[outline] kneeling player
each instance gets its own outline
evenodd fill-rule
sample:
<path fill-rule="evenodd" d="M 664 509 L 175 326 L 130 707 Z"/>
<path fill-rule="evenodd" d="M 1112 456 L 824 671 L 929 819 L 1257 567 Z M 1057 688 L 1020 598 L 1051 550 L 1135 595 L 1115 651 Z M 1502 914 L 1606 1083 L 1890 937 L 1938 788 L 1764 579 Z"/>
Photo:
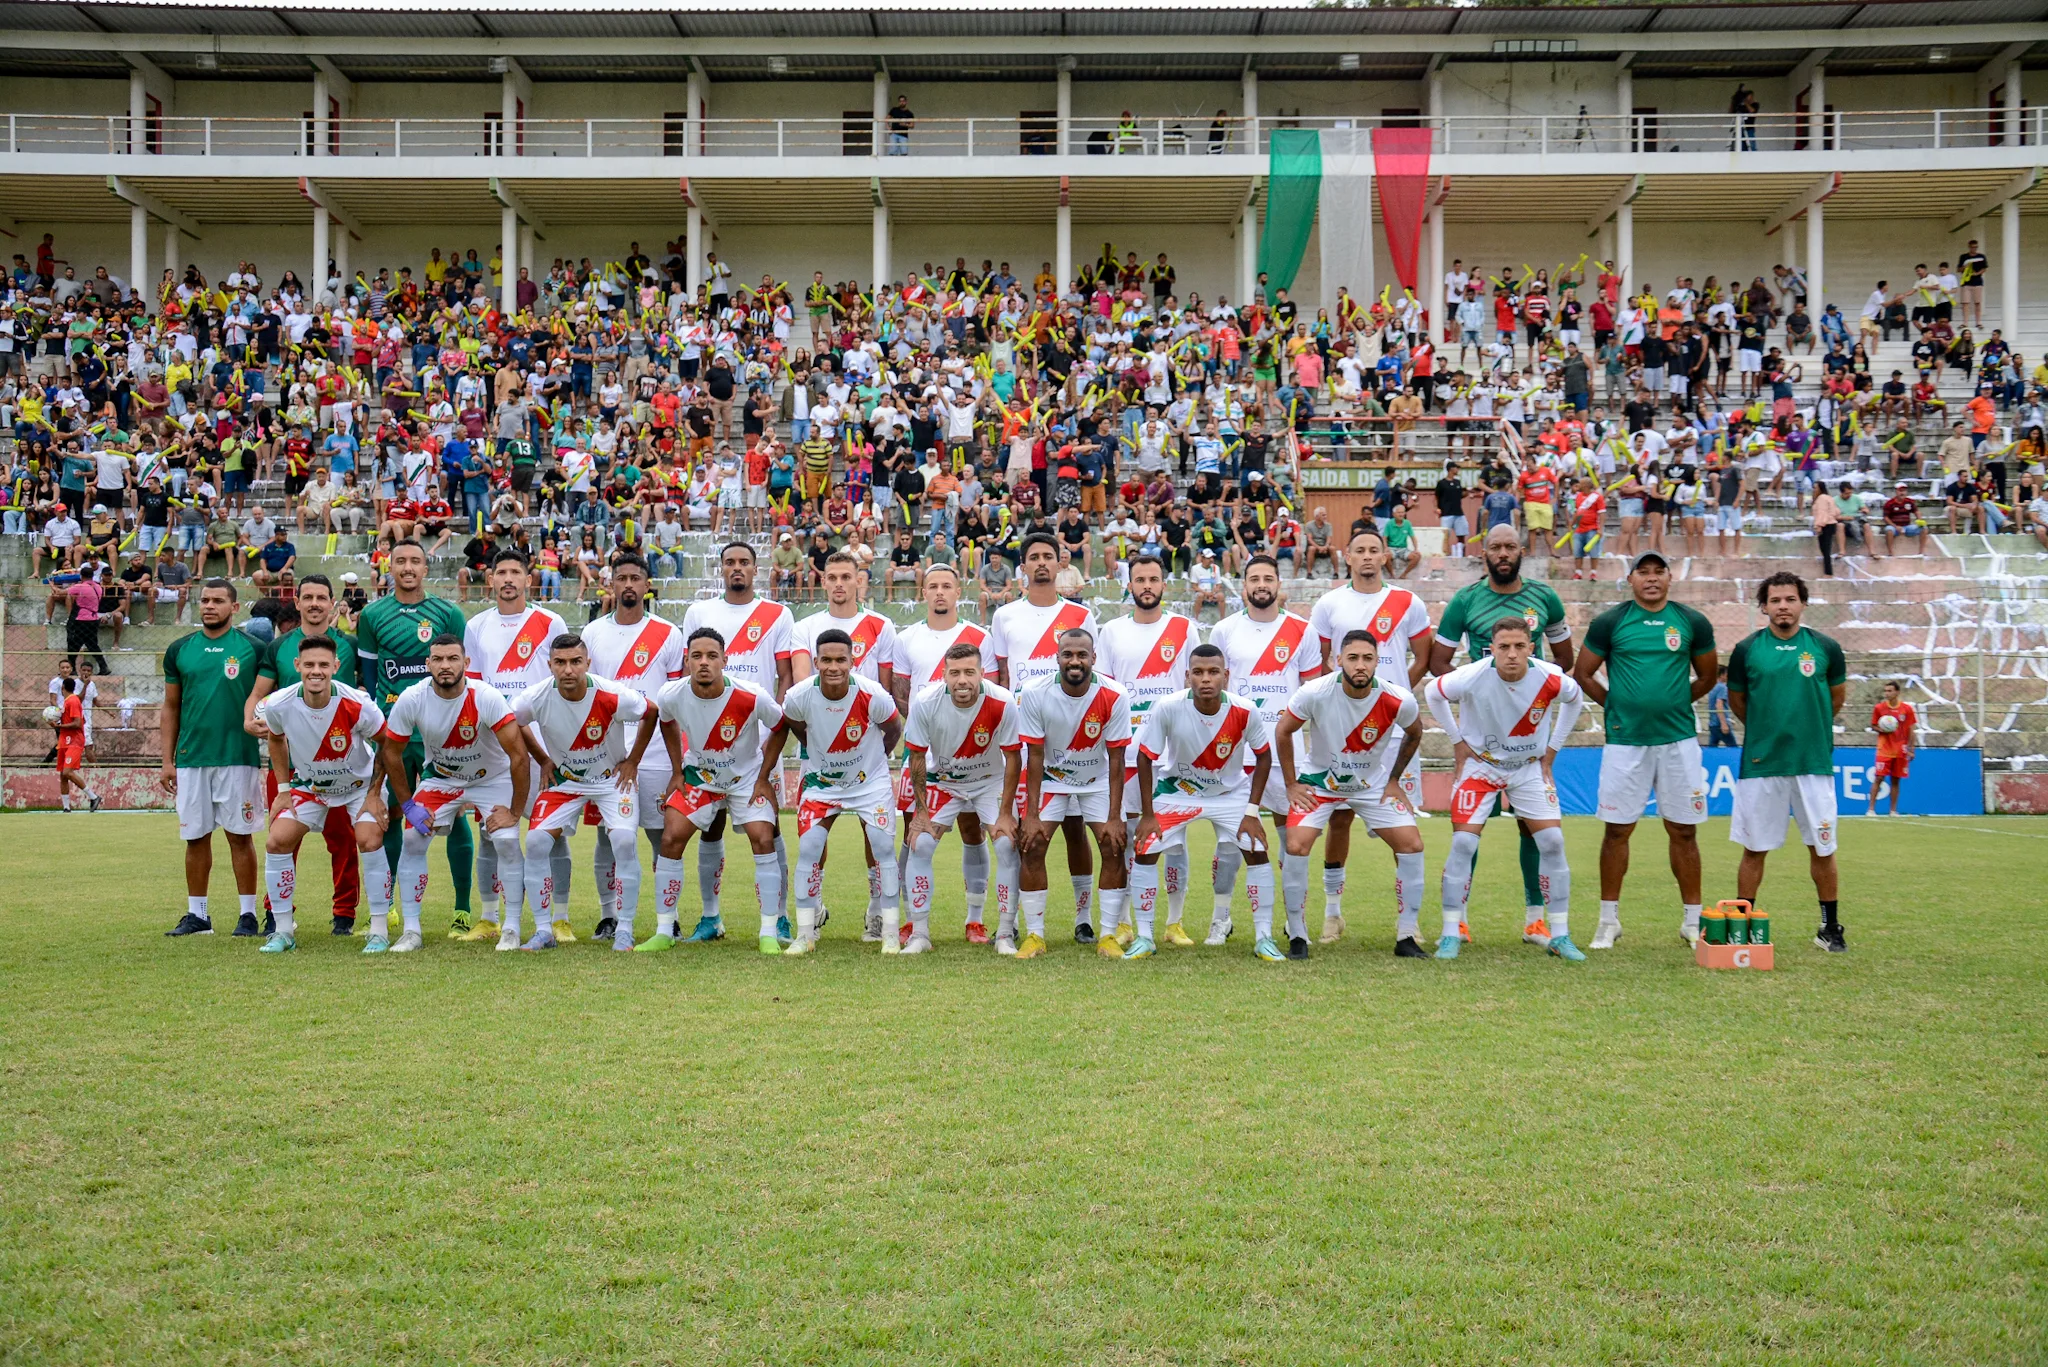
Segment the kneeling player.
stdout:
<path fill-rule="evenodd" d="M 911 702 L 905 732 L 913 806 L 905 837 L 908 844 L 909 918 L 914 931 L 904 953 L 923 953 L 931 948 L 928 922 L 937 843 L 958 822 L 963 843 L 971 848 L 993 837 L 999 926 L 1013 919 L 1012 900 L 1018 869 L 1013 808 L 1020 772 L 1019 710 L 1010 691 L 984 680 L 980 645 L 961 640 L 945 650 L 943 681 L 925 686 Z"/>
<path fill-rule="evenodd" d="M 996 952 L 1031 959 L 1047 953 L 1044 922 L 1048 884 L 1046 861 L 1053 829 L 1064 828 L 1070 851 L 1091 833 L 1101 854 L 1104 927 L 1114 928 L 1126 898 L 1124 859 L 1127 835 L 1120 813 L 1125 776 L 1124 753 L 1130 742 L 1129 700 L 1120 683 L 1096 675 L 1094 639 L 1086 629 L 1075 627 L 1057 635 L 1057 672 L 1026 685 L 1018 696 L 1020 737 L 1026 752 L 1018 832 L 1020 902 L 1026 929 L 1020 943 L 1014 919 L 999 922 Z M 1104 956 L 1121 957 L 1124 951 L 1112 934 L 1089 938 Z"/>
<path fill-rule="evenodd" d="M 1407 690 L 1377 678 L 1378 645 L 1370 632 L 1359 628 L 1345 633 L 1336 655 L 1337 671 L 1300 687 L 1277 716 L 1275 743 L 1290 805 L 1281 881 L 1286 908 L 1290 958 L 1307 958 L 1305 909 L 1309 875 L 1308 856 L 1336 810 L 1348 810 L 1387 845 L 1396 858 L 1397 957 L 1427 957 L 1419 941 L 1419 920 L 1425 876 L 1422 840 L 1399 779 L 1420 745 L 1419 706 Z M 1305 726 L 1312 771 L 1297 774 L 1294 740 Z M 1386 742 L 1395 734 L 1403 736 L 1398 749 Z"/>
<path fill-rule="evenodd" d="M 554 881 L 551 864 L 556 832 L 573 833 L 587 808 L 594 807 L 613 851 L 619 883 L 618 923 L 613 938 L 614 950 L 631 951 L 641 876 L 637 853 L 637 768 L 656 728 L 656 712 L 641 693 L 589 672 L 589 655 L 581 637 L 572 631 L 554 636 L 549 652 L 550 679 L 529 687 L 514 703 L 517 722 L 533 725 L 540 767 L 554 779 L 535 799 L 526 844 L 526 868 L 549 867 L 536 890 L 527 888 L 536 921 L 534 936 L 519 948 L 537 951 L 556 947 L 553 920 Z M 516 904 L 508 898 L 499 944 L 502 949 L 517 946 L 521 920 Z"/>
<path fill-rule="evenodd" d="M 363 887 L 373 908 L 389 907 L 390 871 L 382 849 L 385 814 L 382 802 L 369 783 L 377 764 L 373 744 L 384 725 L 384 715 L 367 693 L 334 681 L 338 650 L 332 639 L 323 635 L 302 639 L 298 654 L 299 683 L 266 696 L 256 714 L 269 729 L 269 758 L 279 786 L 266 844 L 266 881 L 276 927 L 260 951 L 277 954 L 295 949 L 295 855 L 308 830 L 324 830 L 330 809 L 345 809 L 355 833 Z M 387 946 L 385 913 L 372 915 L 372 944 L 378 952 Z"/>
<path fill-rule="evenodd" d="M 1584 703 L 1579 685 L 1555 666 L 1534 658 L 1530 629 L 1522 618 L 1503 615 L 1493 623 L 1491 655 L 1431 680 L 1424 692 L 1436 724 L 1455 737 L 1456 779 L 1452 797 L 1453 840 L 1442 878 L 1443 928 L 1436 957 L 1456 958 L 1479 838 L 1495 797 L 1504 793 L 1536 842 L 1550 938 L 1547 952 L 1576 963 L 1586 957 L 1569 938 L 1570 877 L 1552 769 L 1558 746 L 1569 733 Z"/>
<path fill-rule="evenodd" d="M 693 835 L 721 843 L 728 822 L 741 828 L 752 848 L 760 916 L 759 949 L 769 955 L 783 952 L 776 928 L 782 902 L 782 878 L 776 850 L 777 808 L 758 794 L 763 738 L 782 720 L 782 709 L 763 690 L 725 675 L 725 638 L 715 629 L 700 626 L 688 634 L 685 656 L 686 677 L 664 685 L 655 698 L 673 775 L 662 812 L 663 830 L 655 871 L 658 924 L 656 934 L 636 947 L 641 952 L 665 952 L 678 944 L 680 898 L 685 878 L 682 858 Z"/>
<path fill-rule="evenodd" d="M 1227 668 L 1222 650 L 1206 643 L 1189 652 L 1188 690 L 1157 702 L 1149 711 L 1139 737 L 1137 767 L 1142 811 L 1133 851 L 1131 891 L 1138 936 L 1123 957 L 1133 959 L 1151 956 L 1160 858 L 1166 850 L 1185 841 L 1186 827 L 1198 818 L 1210 821 L 1218 842 L 1235 841 L 1246 864 L 1246 892 L 1254 923 L 1256 955 L 1269 961 L 1286 958 L 1272 939 L 1275 887 L 1263 827 L 1251 801 L 1269 779 L 1272 763 L 1270 723 L 1253 704 L 1226 691 Z M 1153 766 L 1165 754 L 1172 758 L 1155 789 Z"/>
<path fill-rule="evenodd" d="M 421 948 L 420 909 L 428 881 L 428 854 L 433 836 L 447 833 L 463 811 L 474 811 L 496 856 L 494 872 L 509 907 L 521 905 L 524 875 L 519 820 L 528 796 L 530 763 L 523 732 L 514 719 L 512 705 L 496 687 L 466 678 L 468 654 L 462 637 L 445 632 L 431 639 L 427 658 L 428 678 L 409 687 L 394 700 L 380 737 L 384 771 L 404 826 L 397 873 L 404 931 L 389 950 L 406 953 Z M 417 789 L 406 780 L 404 751 L 414 732 L 423 738 L 425 766 Z M 375 930 L 364 952 L 374 954 L 386 946 Z M 500 938 L 500 949 L 517 947 L 516 928 L 510 945 Z"/>

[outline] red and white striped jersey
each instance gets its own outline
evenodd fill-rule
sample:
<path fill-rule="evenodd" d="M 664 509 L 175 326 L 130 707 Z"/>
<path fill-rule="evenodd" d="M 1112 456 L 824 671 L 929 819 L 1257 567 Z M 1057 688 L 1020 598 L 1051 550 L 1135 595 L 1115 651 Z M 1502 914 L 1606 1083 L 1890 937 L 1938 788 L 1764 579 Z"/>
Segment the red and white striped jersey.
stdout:
<path fill-rule="evenodd" d="M 1252 702 L 1225 690 L 1214 715 L 1202 713 L 1191 692 L 1181 692 L 1152 707 L 1138 736 L 1139 752 L 1155 764 L 1171 756 L 1163 771 L 1155 770 L 1155 782 L 1164 779 L 1182 796 L 1200 798 L 1250 795 L 1249 770 L 1258 754 L 1270 753 L 1272 732 L 1269 719 Z"/>
<path fill-rule="evenodd" d="M 550 645 L 555 636 L 569 630 L 563 619 L 547 608 L 530 605 L 523 613 L 506 617 L 493 607 L 470 618 L 464 635 L 469 677 L 491 685 L 512 698 L 531 685 L 552 679 L 549 667 Z"/>
<path fill-rule="evenodd" d="M 1553 744 L 1553 735 L 1561 745 L 1583 707 L 1583 693 L 1574 679 L 1546 661 L 1530 660 L 1527 675 L 1512 685 L 1501 680 L 1490 656 L 1433 679 L 1425 687 L 1425 699 L 1440 727 L 1463 740 L 1478 758 L 1498 767 L 1511 767 L 1537 760 Z"/>
<path fill-rule="evenodd" d="M 1420 707 L 1408 690 L 1375 678 L 1363 698 L 1354 698 L 1346 691 L 1342 674 L 1334 671 L 1303 686 L 1281 709 L 1306 725 L 1306 731 L 1295 732 L 1298 739 L 1305 735 L 1310 756 L 1308 769 L 1297 769 L 1297 776 L 1309 786 L 1340 794 L 1377 793 L 1387 783 L 1387 772 L 1406 728 L 1414 726 Z"/>
<path fill-rule="evenodd" d="M 1126 749 L 1132 737 L 1128 699 L 1120 683 L 1096 673 L 1078 697 L 1067 694 L 1056 675 L 1041 678 L 1025 689 L 1015 691 L 1020 709 L 1019 730 L 1022 743 L 1042 745 L 1042 793 L 1108 793 L 1110 751 Z"/>
<path fill-rule="evenodd" d="M 285 737 L 291 761 L 293 786 L 329 799 L 354 795 L 367 787 L 375 765 L 375 747 L 386 718 L 369 694 L 344 683 L 333 683 L 327 705 L 315 709 L 303 697 L 301 682 L 267 695 L 257 707 L 257 716 L 274 732 Z"/>
<path fill-rule="evenodd" d="M 1098 668 L 1125 687 L 1134 727 L 1141 725 L 1144 716 L 1156 702 L 1186 688 L 1187 654 L 1200 640 L 1195 623 L 1189 617 L 1167 612 L 1151 624 L 1140 623 L 1132 615 L 1103 622 L 1097 641 Z"/>
<path fill-rule="evenodd" d="M 981 627 L 961 621 L 950 628 L 939 630 L 921 622 L 905 628 L 899 633 L 899 669 L 907 675 L 913 691 L 921 690 L 926 684 L 943 681 L 946 652 L 956 643 L 963 642 L 980 647 L 981 670 L 992 680 L 997 665 L 991 635 Z"/>
<path fill-rule="evenodd" d="M 1057 639 L 1062 632 L 1079 627 L 1099 638 L 1101 632 L 1093 611 L 1084 606 L 1061 599 L 1043 608 L 1023 599 L 999 607 L 990 622 L 991 645 L 998 662 L 1007 665 L 1008 687 L 1021 697 L 1027 687 L 1058 674 Z"/>
<path fill-rule="evenodd" d="M 500 691 L 487 684 L 468 680 L 462 693 L 451 699 L 440 697 L 430 679 L 415 683 L 394 699 L 383 728 L 383 737 L 404 741 L 417 731 L 424 743 L 426 765 L 437 776 L 466 784 L 493 780 L 509 775 L 510 765 L 496 729 L 512 715 L 512 705 Z"/>
<path fill-rule="evenodd" d="M 700 627 L 710 627 L 724 637 L 726 653 L 725 672 L 737 681 L 748 683 L 773 698 L 777 690 L 777 662 L 790 658 L 794 645 L 795 620 L 787 606 L 760 597 L 743 604 L 732 604 L 721 597 L 692 603 L 684 614 L 681 630 L 687 656 L 687 636 Z"/>
<path fill-rule="evenodd" d="M 709 699 L 700 697 L 687 677 L 663 685 L 656 698 L 662 719 L 675 723 L 682 733 L 686 783 L 715 792 L 750 792 L 757 776 L 766 735 L 782 718 L 782 710 L 765 691 L 726 675 L 718 695 Z M 650 745 L 649 756 L 660 745 L 658 740 Z"/>
<path fill-rule="evenodd" d="M 882 726 L 899 715 L 890 691 L 871 679 L 855 673 L 843 698 L 828 698 L 818 677 L 814 675 L 793 686 L 783 701 L 785 719 L 804 726 L 803 783 L 804 795 L 833 800 L 870 797 L 878 784 L 885 794 L 890 778 Z"/>
<path fill-rule="evenodd" d="M 1389 585 L 1372 594 L 1361 593 L 1347 584 L 1321 596 L 1311 610 L 1310 623 L 1316 635 L 1315 662 L 1320 665 L 1323 646 L 1326 642 L 1333 662 L 1340 653 L 1343 639 L 1351 630 L 1367 630 L 1380 645 L 1378 676 L 1405 685 L 1408 680 L 1413 640 L 1432 636 L 1432 629 L 1426 605 L 1411 590 Z"/>
<path fill-rule="evenodd" d="M 898 654 L 897 636 L 893 623 L 881 614 L 863 610 L 848 618 L 834 617 L 828 608 L 797 622 L 792 653 L 815 660 L 815 643 L 818 635 L 831 628 L 846 632 L 852 640 L 852 652 L 856 675 L 879 683 L 879 669 L 886 664 L 894 671 Z"/>
<path fill-rule="evenodd" d="M 673 624 L 650 613 L 634 624 L 619 624 L 612 614 L 598 618 L 581 629 L 590 657 L 590 671 L 654 698 L 668 681 L 682 678 L 685 672 L 684 633 Z M 665 775 L 671 769 L 665 748 L 656 739 L 643 757 L 642 770 Z"/>
<path fill-rule="evenodd" d="M 1271 719 L 1306 682 L 1320 674 L 1320 644 L 1307 619 L 1282 611 L 1270 622 L 1258 622 L 1242 611 L 1223 618 L 1210 632 L 1209 642 L 1223 651 L 1228 675 L 1227 690 L 1250 701 Z M 1294 748 L 1297 767 L 1307 764 L 1306 737 L 1297 732 Z"/>
<path fill-rule="evenodd" d="M 1011 691 L 984 679 L 975 702 L 965 709 L 958 706 L 944 682 L 925 685 L 911 701 L 904 736 L 905 747 L 925 753 L 928 780 L 952 786 L 972 786 L 1001 780 L 1005 753 L 1020 749 L 1019 708 Z"/>
<path fill-rule="evenodd" d="M 590 674 L 584 698 L 573 702 L 562 697 L 552 677 L 523 691 L 514 702 L 514 715 L 521 724 L 532 724 L 557 769 L 572 782 L 593 783 L 611 778 L 619 762 L 630 753 L 640 720 L 650 707 L 645 695 L 596 674 Z"/>

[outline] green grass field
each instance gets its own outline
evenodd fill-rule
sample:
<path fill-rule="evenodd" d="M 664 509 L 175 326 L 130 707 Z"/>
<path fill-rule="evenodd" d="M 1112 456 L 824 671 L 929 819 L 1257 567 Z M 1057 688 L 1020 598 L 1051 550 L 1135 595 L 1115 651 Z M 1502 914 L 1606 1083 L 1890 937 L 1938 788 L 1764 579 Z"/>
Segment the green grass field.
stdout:
<path fill-rule="evenodd" d="M 0 820 L 0 1031 L 7 1043 L 0 1103 L 0 1362 L 1336 1363 L 2040 1363 L 2048 1341 L 2048 989 L 2039 954 L 2048 820 L 1845 822 L 1843 907 L 1852 953 L 1818 954 L 1803 856 L 1781 854 L 1766 889 L 1782 957 L 1774 974 L 1710 974 L 1690 966 L 1658 832 L 1642 832 L 1622 946 L 1574 968 L 1521 945 L 1512 834 L 1488 835 L 1473 904 L 1477 945 L 1454 965 L 1392 958 L 1391 861 L 1375 846 L 1353 859 L 1349 940 L 1303 964 L 1259 964 L 1242 926 L 1231 946 L 1118 965 L 1073 947 L 1061 916 L 1049 959 L 1020 964 L 959 943 L 957 890 L 941 895 L 937 955 L 886 961 L 855 941 L 863 890 L 852 840 L 834 851 L 827 943 L 807 961 L 756 955 L 742 860 L 725 944 L 649 958 L 586 943 L 541 957 L 431 940 L 423 955 L 369 960 L 325 932 L 324 893 L 303 900 L 301 952 L 262 959 L 253 940 L 162 938 L 183 907 L 175 826 L 168 817 L 28 815 Z M 1597 826 L 1573 821 L 1576 931 L 1591 938 Z M 1721 820 L 1705 831 L 1709 895 L 1732 895 L 1734 854 Z M 446 926 L 447 872 L 437 849 L 428 928 Z M 1444 822 L 1428 822 L 1431 928 Z M 587 837 L 579 838 L 578 907 L 590 905 Z M 214 906 L 234 906 L 222 855 Z M 1187 919 L 1207 923 L 1206 877 Z"/>

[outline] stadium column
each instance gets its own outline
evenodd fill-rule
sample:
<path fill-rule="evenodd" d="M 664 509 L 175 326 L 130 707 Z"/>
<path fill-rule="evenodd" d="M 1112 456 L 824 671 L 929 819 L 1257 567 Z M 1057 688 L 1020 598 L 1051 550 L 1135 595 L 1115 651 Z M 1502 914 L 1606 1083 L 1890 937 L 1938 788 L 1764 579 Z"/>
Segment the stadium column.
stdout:
<path fill-rule="evenodd" d="M 1055 266 L 1059 293 L 1062 298 L 1073 280 L 1073 237 L 1069 179 L 1063 175 L 1060 179 L 1059 195 L 1056 216 L 1056 247 Z"/>
<path fill-rule="evenodd" d="M 1448 308 L 1444 285 L 1446 270 L 1442 203 L 1436 202 L 1433 185 L 1425 190 L 1429 200 L 1426 212 L 1428 217 L 1427 258 L 1419 292 L 1421 304 L 1426 308 L 1430 328 L 1434 337 L 1443 338 Z"/>
<path fill-rule="evenodd" d="M 1065 64 L 1069 59 L 1063 57 L 1057 75 L 1056 102 L 1056 123 L 1057 151 L 1059 155 L 1066 155 L 1071 145 L 1072 97 L 1072 73 Z"/>
<path fill-rule="evenodd" d="M 330 221 L 325 207 L 315 204 L 313 216 L 313 270 L 308 282 L 309 302 L 316 303 L 323 297 L 328 276 L 330 245 Z"/>
<path fill-rule="evenodd" d="M 1619 205 L 1615 217 L 1615 272 L 1622 282 L 1624 297 L 1632 289 L 1631 276 L 1633 257 L 1633 203 Z"/>
<path fill-rule="evenodd" d="M 2003 333 L 2009 344 L 2017 346 L 2019 341 L 2020 201 L 2017 195 L 2004 204 L 2001 211 L 2002 267 L 2000 279 L 2000 314 Z M 2006 138 L 2015 144 L 2022 144 L 2025 138 L 2022 61 L 2016 57 L 2005 68 L 2003 82 Z"/>
<path fill-rule="evenodd" d="M 171 273 L 174 279 L 181 274 L 180 259 L 182 252 L 181 232 L 177 224 L 167 221 L 164 225 L 164 241 L 163 245 L 165 266 Z M 145 299 L 151 298 L 146 292 Z"/>
<path fill-rule="evenodd" d="M 1817 202 L 1808 207 L 1806 225 L 1806 255 L 1805 272 L 1807 281 L 1809 308 L 1815 318 L 1824 307 L 1824 204 Z"/>
<path fill-rule="evenodd" d="M 518 266 L 526 270 L 530 279 L 537 279 L 534 268 L 534 232 L 531 226 L 520 222 L 517 231 L 518 253 Z"/>
<path fill-rule="evenodd" d="M 516 209 L 505 205 L 501 209 L 500 243 L 501 281 L 500 313 L 508 319 L 516 312 L 518 259 L 523 245 L 522 229 Z"/>
<path fill-rule="evenodd" d="M 888 207 L 881 195 L 876 193 L 872 209 L 873 220 L 872 263 L 872 288 L 879 292 L 892 277 L 891 248 L 891 234 Z"/>
<path fill-rule="evenodd" d="M 139 296 L 147 300 L 149 288 L 148 250 L 149 217 L 146 210 L 139 206 L 131 206 L 130 278 L 130 288 Z"/>
<path fill-rule="evenodd" d="M 1257 274 L 1257 249 L 1258 227 L 1255 194 L 1248 192 L 1242 216 L 1238 289 L 1240 308 L 1252 300 Z M 1258 72 L 1248 67 L 1241 77 L 1242 114 L 1244 134 L 1244 150 L 1247 155 L 1257 155 L 1259 148 L 1258 125 Z"/>
<path fill-rule="evenodd" d="M 703 282 L 704 272 L 703 216 L 700 208 L 693 201 L 686 210 L 686 242 L 685 247 L 686 269 L 686 289 L 694 301 Z"/>

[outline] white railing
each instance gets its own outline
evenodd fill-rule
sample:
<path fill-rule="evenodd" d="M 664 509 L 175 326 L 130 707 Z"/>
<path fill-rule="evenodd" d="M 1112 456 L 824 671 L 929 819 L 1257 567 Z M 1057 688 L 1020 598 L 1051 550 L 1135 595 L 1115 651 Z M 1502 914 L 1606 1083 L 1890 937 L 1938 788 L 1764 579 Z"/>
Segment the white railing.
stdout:
<path fill-rule="evenodd" d="M 2048 105 L 2010 113 L 2002 108 L 1828 112 L 1815 148 L 1810 118 L 1798 113 L 1454 116 L 1436 119 L 1357 117 L 1235 119 L 1195 115 L 1069 119 L 1064 144 L 1068 155 L 1147 156 L 1264 155 L 1276 130 L 1308 128 L 1333 134 L 1343 151 L 1346 134 L 1360 154 L 1370 151 L 1370 130 L 1386 124 L 1428 128 L 1437 154 L 1796 153 L 2048 145 Z M 1017 157 L 1058 154 L 1061 132 L 1052 117 L 920 118 L 903 134 L 867 118 L 525 120 L 508 133 L 496 116 L 461 119 L 336 119 L 325 125 L 329 158 L 449 157 L 590 158 L 698 155 L 711 158 L 874 157 Z M 314 157 L 317 135 L 312 119 L 172 116 L 133 122 L 128 115 L 6 114 L 6 153 Z"/>

